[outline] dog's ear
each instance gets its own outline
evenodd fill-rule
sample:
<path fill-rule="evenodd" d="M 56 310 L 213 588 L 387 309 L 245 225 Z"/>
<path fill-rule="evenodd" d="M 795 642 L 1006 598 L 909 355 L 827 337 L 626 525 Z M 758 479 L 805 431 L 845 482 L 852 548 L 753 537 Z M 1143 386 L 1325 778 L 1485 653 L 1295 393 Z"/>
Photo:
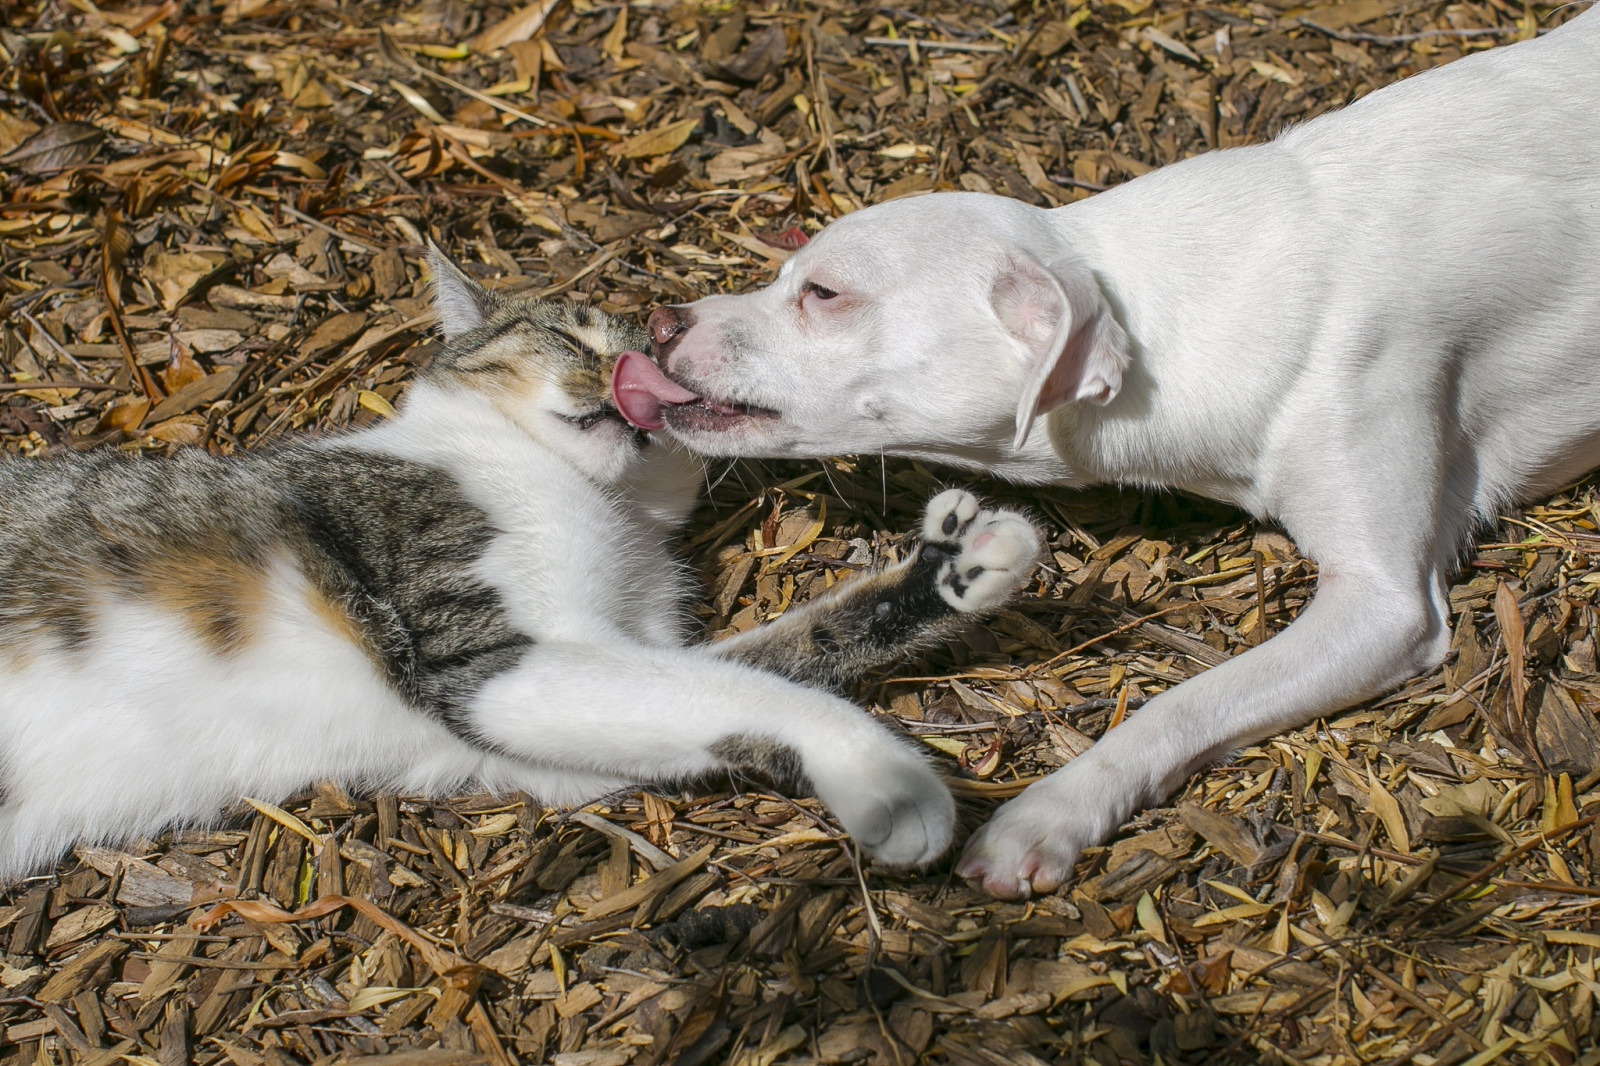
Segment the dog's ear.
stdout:
<path fill-rule="evenodd" d="M 1021 448 L 1035 418 L 1068 402 L 1085 401 L 1106 405 L 1118 394 L 1129 358 L 1129 340 L 1121 325 L 1116 321 L 1093 274 L 1078 261 L 1065 257 L 1046 265 L 1018 250 L 997 278 L 990 292 L 991 307 L 1007 333 L 1017 342 L 1031 371 L 1017 408 L 1015 446 Z"/>
<path fill-rule="evenodd" d="M 430 238 L 427 242 L 427 256 L 433 291 L 432 300 L 437 320 L 448 342 L 483 324 L 498 306 L 499 300 L 468 275 Z"/>

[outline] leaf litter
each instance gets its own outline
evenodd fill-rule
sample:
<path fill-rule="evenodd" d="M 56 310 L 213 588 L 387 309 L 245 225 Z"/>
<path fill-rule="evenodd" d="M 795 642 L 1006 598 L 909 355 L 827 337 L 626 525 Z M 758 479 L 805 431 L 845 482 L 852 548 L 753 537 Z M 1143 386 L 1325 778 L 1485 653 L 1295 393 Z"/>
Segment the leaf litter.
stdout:
<path fill-rule="evenodd" d="M 1450 586 L 1454 644 L 1444 667 L 1389 696 L 1235 754 L 1086 854 L 1067 893 L 1020 906 L 984 899 L 950 877 L 948 860 L 915 877 L 866 866 L 820 805 L 728 781 L 559 812 L 521 796 L 355 797 L 328 783 L 279 805 L 247 799 L 224 827 L 78 851 L 51 874 L 0 892 L 0 1063 L 468 1064 L 846 1063 L 1594 1062 L 1600 884 L 1600 683 L 1596 667 L 1600 485 L 1592 477 L 1500 520 Z M 11 3 L 0 37 L 0 447 L 18 456 L 81 447 L 222 451 L 387 417 L 434 344 L 420 255 L 434 234 L 490 284 L 641 316 L 653 305 L 758 284 L 828 219 L 895 196 L 960 187 L 1062 205 L 1196 152 L 1257 141 L 1401 77 L 1553 26 L 1573 12 L 1518 2 L 1174 2 L 756 6 L 542 0 L 525 5 Z M 1050 527 L 1052 562 L 1008 611 L 858 691 L 862 703 L 921 739 L 949 771 L 968 827 L 1170 686 L 1253 646 L 1294 619 L 1314 588 L 1315 570 L 1276 530 L 1184 493 L 1030 490 L 983 482 L 989 494 L 1030 508 Z M 953 478 L 914 462 L 867 457 L 716 466 L 685 548 L 705 581 L 700 616 L 709 634 L 742 630 L 903 551 L 923 499 Z"/>

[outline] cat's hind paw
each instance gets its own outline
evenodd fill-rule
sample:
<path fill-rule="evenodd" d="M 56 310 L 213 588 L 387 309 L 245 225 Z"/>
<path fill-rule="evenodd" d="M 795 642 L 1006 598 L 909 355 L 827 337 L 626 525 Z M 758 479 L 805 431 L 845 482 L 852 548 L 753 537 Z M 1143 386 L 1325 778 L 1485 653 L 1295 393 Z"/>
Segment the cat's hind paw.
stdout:
<path fill-rule="evenodd" d="M 938 564 L 936 581 L 941 598 L 959 613 L 983 611 L 1002 605 L 1025 583 L 1043 553 L 1043 539 L 1038 529 L 1027 519 L 1014 511 L 984 508 L 971 492 L 952 488 L 935 496 L 928 504 L 922 520 L 923 559 Z"/>

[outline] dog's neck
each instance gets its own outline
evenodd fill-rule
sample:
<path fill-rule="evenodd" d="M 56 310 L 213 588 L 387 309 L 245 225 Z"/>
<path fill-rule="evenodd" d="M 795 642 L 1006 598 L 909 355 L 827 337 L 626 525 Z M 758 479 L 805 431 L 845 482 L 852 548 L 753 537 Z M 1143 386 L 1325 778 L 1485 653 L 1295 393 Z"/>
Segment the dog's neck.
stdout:
<path fill-rule="evenodd" d="M 1059 254 L 1076 256 L 1094 272 L 1112 313 L 1129 336 L 1131 359 L 1116 397 L 1103 406 L 1090 401 L 1070 402 L 1037 419 L 1020 449 L 996 442 L 995 458 L 973 460 L 1010 479 L 1071 485 L 1107 483 L 1183 488 L 1260 513 L 1263 503 L 1254 495 L 1257 425 L 1272 415 L 1272 382 L 1217 374 L 1215 360 L 1202 357 L 1208 351 L 1269 350 L 1275 309 L 1265 305 L 1246 315 L 1229 314 L 1214 298 L 1218 275 L 1237 280 L 1281 267 L 1281 256 L 1254 246 L 1248 225 L 1229 225 L 1225 230 L 1243 234 L 1234 248 L 1195 244 L 1192 233 L 1215 229 L 1194 222 L 1205 207 L 1175 211 L 1163 187 L 1177 179 L 1202 186 L 1228 177 L 1216 171 L 1218 157 L 1197 157 L 1134 183 L 1065 207 L 1040 211 Z M 1005 433 L 1006 404 L 1021 398 L 998 399 L 993 413 L 997 433 Z M 1269 147 L 1226 153 L 1235 163 L 1268 156 Z M 1213 211 L 1235 211 L 1228 196 L 1209 198 Z M 1192 309 L 1180 320 L 1164 311 L 1173 304 Z M 1270 285 L 1240 285 L 1249 292 L 1271 292 Z"/>
<path fill-rule="evenodd" d="M 1012 446 L 1009 425 L 1003 427 L 1005 432 L 995 434 L 993 440 L 984 444 L 963 444 L 956 446 L 946 443 L 923 450 L 914 446 L 893 448 L 893 454 L 929 463 L 956 467 L 1020 484 L 1087 485 L 1099 479 L 1075 473 L 1052 446 L 1043 418 L 1038 425 L 1020 449 Z"/>

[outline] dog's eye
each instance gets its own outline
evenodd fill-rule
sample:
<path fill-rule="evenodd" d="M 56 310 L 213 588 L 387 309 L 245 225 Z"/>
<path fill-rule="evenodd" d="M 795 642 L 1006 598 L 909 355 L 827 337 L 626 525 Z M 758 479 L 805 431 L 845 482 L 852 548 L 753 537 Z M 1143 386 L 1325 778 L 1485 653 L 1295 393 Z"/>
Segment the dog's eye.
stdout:
<path fill-rule="evenodd" d="M 839 295 L 837 291 L 829 289 L 814 282 L 807 282 L 803 289 L 803 295 L 813 295 L 819 299 L 826 301 L 834 298 Z"/>

